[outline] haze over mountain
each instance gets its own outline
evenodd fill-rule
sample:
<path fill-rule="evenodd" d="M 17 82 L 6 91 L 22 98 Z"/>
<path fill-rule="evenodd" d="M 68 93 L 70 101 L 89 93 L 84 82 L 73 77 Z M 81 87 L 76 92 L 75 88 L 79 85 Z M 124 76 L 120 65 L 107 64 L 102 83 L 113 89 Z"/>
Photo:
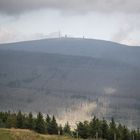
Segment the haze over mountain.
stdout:
<path fill-rule="evenodd" d="M 70 120 L 70 122 L 77 121 L 77 118 L 81 120 L 89 119 L 95 115 L 100 118 L 104 117 L 108 119 L 113 117 L 117 120 L 129 125 L 129 127 L 140 127 L 140 85 L 139 87 L 140 79 L 140 48 L 138 47 L 129 46 L 107 41 L 99 40 L 75 38 L 58 38 L 54 39 L 46 39 L 14 43 L 4 44 L 0 44 L 0 110 L 19 110 L 36 112 L 41 111 L 45 113 L 56 114 L 61 123 L 65 120 Z"/>

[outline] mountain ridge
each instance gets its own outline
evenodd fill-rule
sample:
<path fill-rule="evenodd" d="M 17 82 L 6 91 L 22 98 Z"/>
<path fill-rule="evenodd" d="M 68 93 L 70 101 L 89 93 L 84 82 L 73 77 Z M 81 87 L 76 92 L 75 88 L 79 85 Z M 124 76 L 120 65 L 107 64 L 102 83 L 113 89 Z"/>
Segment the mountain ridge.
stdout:
<path fill-rule="evenodd" d="M 76 120 L 76 116 L 81 120 L 89 119 L 91 117 L 95 115 L 100 118 L 104 117 L 108 119 L 113 117 L 117 120 L 129 125 L 131 127 L 139 127 L 140 113 L 139 111 L 140 105 L 139 101 L 140 95 L 139 93 L 140 89 L 139 85 L 140 81 L 140 48 L 132 47 L 123 47 L 119 44 L 113 47 L 111 42 L 109 46 L 99 41 L 90 41 L 83 39 L 82 43 L 78 40 L 69 41 L 67 38 L 63 41 L 58 39 L 58 42 L 53 40 L 49 41 L 44 40 L 13 44 L 4 45 L 0 45 L 0 110 L 22 110 L 26 112 L 36 112 L 40 111 L 51 114 L 55 114 L 61 121 L 65 121 L 60 118 L 64 118 L 71 123 Z"/>
<path fill-rule="evenodd" d="M 78 40 L 83 41 L 83 40 L 90 41 L 101 41 L 111 43 L 122 45 L 129 47 L 134 46 L 132 47 L 136 47 L 138 46 L 128 45 L 124 44 L 112 41 L 99 39 L 85 38 L 76 38 L 72 37 L 74 38 L 70 37 L 62 37 L 58 38 L 42 38 L 40 39 L 26 40 L 14 42 L 2 43 L 0 45 L 13 44 L 22 43 L 36 41 L 50 40 L 54 41 L 55 40 L 61 40 L 59 41 L 66 40 L 77 40 L 80 41 Z"/>

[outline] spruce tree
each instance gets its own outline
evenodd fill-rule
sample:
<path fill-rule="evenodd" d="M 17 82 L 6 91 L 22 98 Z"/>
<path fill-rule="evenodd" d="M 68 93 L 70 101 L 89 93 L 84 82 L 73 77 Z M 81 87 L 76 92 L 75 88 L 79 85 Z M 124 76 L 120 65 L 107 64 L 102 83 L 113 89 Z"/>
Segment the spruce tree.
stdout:
<path fill-rule="evenodd" d="M 137 137 L 136 135 L 137 140 L 140 140 L 140 129 L 138 127 L 137 130 Z"/>
<path fill-rule="evenodd" d="M 63 135 L 63 130 L 62 125 L 59 125 L 58 130 L 58 135 Z"/>
<path fill-rule="evenodd" d="M 46 120 L 45 125 L 46 123 L 46 130 L 49 135 L 51 132 L 51 119 L 49 115 L 47 114 Z"/>
<path fill-rule="evenodd" d="M 90 136 L 88 135 L 89 125 L 87 121 L 83 122 L 85 123 L 80 122 L 78 123 L 77 128 L 77 132 L 79 137 L 85 139 L 86 139 Z"/>
<path fill-rule="evenodd" d="M 3 122 L 1 118 L 0 119 L 0 128 L 5 128 L 5 124 Z"/>
<path fill-rule="evenodd" d="M 17 122 L 16 127 L 19 128 L 23 128 L 23 116 L 20 110 L 17 115 L 16 124 Z"/>
<path fill-rule="evenodd" d="M 12 127 L 16 128 L 17 120 L 16 121 L 17 117 L 16 119 L 16 114 L 12 113 L 14 114 L 10 114 L 7 119 L 6 124 L 7 129 L 8 128 L 12 128 Z"/>
<path fill-rule="evenodd" d="M 117 128 L 117 137 L 120 139 L 122 139 L 123 131 L 123 127 L 120 123 Z"/>
<path fill-rule="evenodd" d="M 63 129 L 64 133 L 64 134 L 69 135 L 71 135 L 71 131 L 69 123 L 67 122 L 64 127 Z"/>
<path fill-rule="evenodd" d="M 43 133 L 42 134 L 46 133 L 45 123 L 43 117 L 42 113 L 40 111 L 37 116 L 35 127 L 35 131 L 39 133 Z"/>
<path fill-rule="evenodd" d="M 101 121 L 95 117 L 94 117 L 90 123 L 89 130 L 90 128 L 90 133 L 89 131 L 90 137 L 95 138 L 98 134 L 98 137 L 101 137 L 102 134 L 101 129 Z"/>
<path fill-rule="evenodd" d="M 122 134 L 123 132 L 122 139 L 123 140 L 130 140 L 130 134 L 128 129 L 126 129 L 128 128 L 124 126 L 123 129 Z"/>
<path fill-rule="evenodd" d="M 31 130 L 35 129 L 34 128 L 34 121 L 32 113 L 30 112 L 28 116 L 27 122 L 28 120 L 27 124 L 27 128 Z"/>
<path fill-rule="evenodd" d="M 108 128 L 109 128 L 106 120 L 103 118 L 102 125 L 101 124 L 102 137 L 103 139 L 107 139 L 108 137 Z"/>
<path fill-rule="evenodd" d="M 108 140 L 113 140 L 114 139 L 114 135 L 116 135 L 116 124 L 114 120 L 114 118 L 112 118 L 110 123 L 109 126 L 110 126 L 109 133 Z"/>
<path fill-rule="evenodd" d="M 49 134 L 58 134 L 58 127 L 55 117 L 53 116 L 51 121 L 50 124 L 50 130 Z"/>
<path fill-rule="evenodd" d="M 89 128 L 89 134 L 91 138 L 94 138 L 96 134 L 96 117 L 94 115 L 94 118 L 90 121 Z"/>

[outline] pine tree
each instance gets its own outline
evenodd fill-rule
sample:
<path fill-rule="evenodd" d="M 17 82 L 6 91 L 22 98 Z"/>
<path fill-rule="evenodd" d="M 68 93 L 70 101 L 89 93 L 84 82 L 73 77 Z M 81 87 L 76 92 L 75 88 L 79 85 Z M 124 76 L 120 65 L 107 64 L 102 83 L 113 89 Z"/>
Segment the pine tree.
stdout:
<path fill-rule="evenodd" d="M 89 134 L 91 138 L 94 138 L 96 134 L 96 117 L 94 115 L 94 118 L 90 121 L 89 128 Z"/>
<path fill-rule="evenodd" d="M 55 117 L 53 116 L 51 124 L 52 124 L 53 132 L 53 134 L 58 134 L 58 127 Z"/>
<path fill-rule="evenodd" d="M 116 122 L 115 124 L 114 118 L 112 118 L 110 124 L 110 128 L 115 131 L 116 127 Z"/>
<path fill-rule="evenodd" d="M 90 136 L 90 137 L 94 138 L 95 137 L 98 135 L 98 137 L 101 137 L 102 134 L 101 129 L 101 121 L 95 117 L 91 120 L 89 130 L 90 128 L 90 134 L 89 132 Z"/>
<path fill-rule="evenodd" d="M 63 135 L 63 129 L 61 124 L 58 128 L 58 133 L 59 135 Z"/>
<path fill-rule="evenodd" d="M 55 117 L 53 115 L 52 120 L 50 124 L 51 130 L 50 134 L 58 134 L 58 127 Z"/>
<path fill-rule="evenodd" d="M 106 120 L 103 118 L 102 125 L 101 124 L 102 137 L 103 139 L 107 139 L 108 137 L 108 130 L 109 128 Z"/>
<path fill-rule="evenodd" d="M 43 133 L 42 134 L 46 133 L 45 123 L 43 117 L 42 113 L 40 111 L 37 116 L 35 127 L 35 131 L 39 133 Z"/>
<path fill-rule="evenodd" d="M 117 137 L 120 139 L 122 139 L 123 131 L 123 127 L 120 123 L 117 128 Z"/>
<path fill-rule="evenodd" d="M 90 136 L 88 135 L 89 125 L 87 121 L 83 122 L 85 123 L 80 122 L 78 123 L 77 128 L 77 132 L 79 137 L 85 139 L 86 139 Z"/>
<path fill-rule="evenodd" d="M 136 140 L 140 140 L 140 129 L 138 127 L 137 129 L 137 133 Z"/>
<path fill-rule="evenodd" d="M 69 135 L 71 135 L 71 131 L 69 123 L 67 122 L 64 127 L 63 129 L 64 133 L 64 134 Z"/>
<path fill-rule="evenodd" d="M 23 116 L 20 110 L 17 115 L 16 124 L 17 122 L 16 127 L 19 128 L 23 128 Z"/>
<path fill-rule="evenodd" d="M 47 114 L 46 120 L 46 124 L 49 124 L 51 121 L 51 119 L 49 115 Z"/>
<path fill-rule="evenodd" d="M 5 112 L 0 112 L 0 128 L 5 128 L 6 126 L 7 116 L 6 118 Z"/>
<path fill-rule="evenodd" d="M 30 112 L 28 116 L 27 123 L 27 128 L 31 130 L 35 129 L 34 128 L 34 121 L 32 113 Z"/>
<path fill-rule="evenodd" d="M 51 132 L 51 119 L 49 115 L 47 114 L 46 120 L 45 125 L 46 123 L 46 130 L 49 135 Z"/>
<path fill-rule="evenodd" d="M 123 140 L 130 140 L 130 134 L 128 129 L 124 126 L 123 129 L 122 134 L 123 132 L 122 139 Z"/>
<path fill-rule="evenodd" d="M 109 126 L 110 126 L 109 133 L 108 140 L 113 140 L 114 139 L 114 135 L 116 135 L 116 124 L 114 120 L 114 118 L 112 118 L 110 123 Z"/>
<path fill-rule="evenodd" d="M 6 126 L 7 120 L 10 112 L 1 112 L 0 115 L 1 121 L 3 122 L 1 122 L 3 127 L 5 128 Z"/>
<path fill-rule="evenodd" d="M 1 118 L 0 119 L 0 128 L 5 128 L 5 124 L 3 122 Z"/>
<path fill-rule="evenodd" d="M 6 127 L 8 128 L 12 128 L 12 127 L 16 128 L 17 121 L 16 123 L 17 119 L 16 121 L 17 117 L 16 119 L 16 114 L 12 113 L 14 114 L 9 114 L 9 115 L 6 122 Z"/>

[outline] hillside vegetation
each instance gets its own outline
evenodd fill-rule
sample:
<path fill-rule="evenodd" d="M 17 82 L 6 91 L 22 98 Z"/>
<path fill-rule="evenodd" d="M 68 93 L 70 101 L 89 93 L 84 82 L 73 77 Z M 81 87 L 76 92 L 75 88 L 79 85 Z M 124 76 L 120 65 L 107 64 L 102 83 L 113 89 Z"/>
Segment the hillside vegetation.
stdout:
<path fill-rule="evenodd" d="M 110 120 L 112 116 L 116 121 L 126 125 L 131 128 L 135 128 L 140 127 L 140 85 L 139 87 L 140 79 L 140 47 L 132 47 L 105 41 L 84 39 L 46 39 L 42 40 L 5 44 L 0 44 L 0 110 L 4 111 L 13 110 L 17 111 L 21 110 L 25 112 L 41 112 L 56 116 L 64 125 L 68 119 L 73 126 L 78 121 L 90 120 L 94 115 L 101 119 L 104 117 L 108 120 Z"/>
<path fill-rule="evenodd" d="M 56 136 L 54 138 L 64 138 L 60 136 L 68 136 L 72 138 L 91 139 L 98 138 L 96 139 L 100 138 L 108 140 L 113 140 L 115 136 L 117 140 L 140 140 L 140 131 L 139 127 L 137 130 L 132 130 L 121 124 L 116 123 L 114 119 L 113 119 L 109 122 L 108 123 L 105 119 L 101 120 L 95 117 L 91 120 L 90 121 L 78 122 L 76 124 L 76 128 L 73 130 L 71 130 L 71 127 L 68 122 L 64 125 L 66 126 L 58 125 L 58 124 L 55 118 L 55 116 L 48 116 L 50 115 L 45 116 L 40 112 L 38 113 L 36 117 L 31 114 L 33 113 L 26 114 L 19 111 L 18 113 L 4 112 L 0 112 L 0 128 L 6 128 L 10 129 L 10 133 L 5 132 L 1 134 L 1 137 L 5 137 L 1 140 L 11 138 L 11 135 L 8 134 L 12 134 L 12 137 L 17 138 L 18 140 L 22 139 L 22 137 L 26 139 L 27 140 L 28 138 L 32 140 L 30 137 L 32 137 L 39 138 L 37 137 L 41 135 L 36 135 L 32 136 L 30 132 L 29 134 L 29 129 L 39 134 L 44 134 L 45 136 L 54 135 Z M 16 128 L 16 131 L 20 129 L 24 130 L 22 134 L 13 132 L 14 128 Z M 48 139 L 49 140 L 49 137 L 47 137 Z M 6 129 L 1 129 L 4 130 Z"/>
<path fill-rule="evenodd" d="M 13 129 L 0 129 L 0 140 L 74 140 L 74 138 L 64 136 L 48 135 L 42 135 L 29 130 Z"/>

